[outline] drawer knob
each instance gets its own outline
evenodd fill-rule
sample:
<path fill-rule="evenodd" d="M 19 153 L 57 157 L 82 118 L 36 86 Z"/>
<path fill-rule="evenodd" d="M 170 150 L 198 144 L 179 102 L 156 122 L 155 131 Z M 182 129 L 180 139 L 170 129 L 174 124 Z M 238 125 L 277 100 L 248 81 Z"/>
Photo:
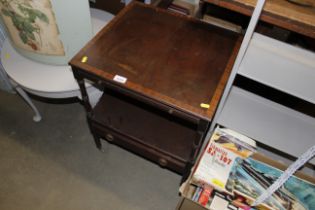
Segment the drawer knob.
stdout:
<path fill-rule="evenodd" d="M 173 114 L 174 110 L 173 109 L 169 109 L 168 112 L 169 114 Z"/>
<path fill-rule="evenodd" d="M 159 165 L 163 167 L 167 166 L 168 162 L 165 158 L 160 158 L 158 162 L 159 162 Z"/>
<path fill-rule="evenodd" d="M 106 134 L 105 138 L 107 139 L 105 140 L 111 141 L 115 140 L 114 139 L 113 135 L 109 134 Z"/>

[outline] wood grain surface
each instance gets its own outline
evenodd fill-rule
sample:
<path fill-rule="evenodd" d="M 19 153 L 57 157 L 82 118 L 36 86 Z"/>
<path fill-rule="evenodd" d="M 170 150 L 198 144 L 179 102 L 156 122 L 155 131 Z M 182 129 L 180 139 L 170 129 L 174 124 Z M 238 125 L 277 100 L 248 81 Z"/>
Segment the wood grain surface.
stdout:
<path fill-rule="evenodd" d="M 292 31 L 314 38 L 315 38 L 315 7 L 307 7 L 292 3 L 288 1 L 284 0 L 267 0 L 262 13 L 261 20 Z M 250 16 L 251 15 L 256 4 L 257 0 L 205 0 L 205 1 L 219 6 L 225 8 Z"/>
<path fill-rule="evenodd" d="M 113 79 L 116 74 L 127 78 L 127 82 L 119 85 L 180 110 L 208 120 L 212 117 L 230 71 L 239 47 L 240 35 L 226 30 L 215 27 L 187 17 L 170 13 L 166 11 L 136 2 L 133 2 L 126 8 L 93 39 L 71 60 L 70 65 L 96 75 L 105 80 L 116 83 Z M 210 104 L 210 109 L 200 108 L 200 103 Z M 89 57 L 87 62 L 82 64 L 81 59 L 85 56 Z"/>

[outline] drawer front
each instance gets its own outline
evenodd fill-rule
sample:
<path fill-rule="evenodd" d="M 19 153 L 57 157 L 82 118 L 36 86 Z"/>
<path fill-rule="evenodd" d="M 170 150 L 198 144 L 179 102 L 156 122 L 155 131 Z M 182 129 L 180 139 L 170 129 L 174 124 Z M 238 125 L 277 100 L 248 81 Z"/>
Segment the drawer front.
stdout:
<path fill-rule="evenodd" d="M 190 113 L 188 113 L 161 102 L 148 97 L 130 90 L 110 82 L 104 82 L 106 81 L 101 82 L 99 79 L 99 84 L 102 84 L 105 88 L 118 92 L 126 97 L 129 97 L 154 107 L 170 115 L 181 118 L 193 123 L 198 124 L 200 120 L 200 118 Z"/>
<path fill-rule="evenodd" d="M 140 141 L 129 136 L 123 134 L 118 131 L 116 131 L 111 128 L 106 127 L 94 122 L 90 122 L 92 132 L 94 132 L 103 139 L 109 142 L 120 146 L 131 151 L 148 159 L 159 164 L 161 167 L 170 169 L 182 174 L 186 165 L 187 161 L 177 158 L 171 155 L 166 153 L 158 148 L 155 148 Z"/>
<path fill-rule="evenodd" d="M 84 78 L 90 81 L 94 82 L 95 85 L 101 87 L 99 88 L 103 89 L 116 92 L 120 94 L 124 97 L 129 97 L 151 106 L 152 106 L 170 115 L 181 118 L 195 124 L 199 124 L 201 120 L 201 118 L 200 117 L 193 114 L 179 109 L 172 106 L 153 99 L 149 97 L 126 88 L 120 84 L 105 80 L 93 74 L 91 74 L 83 70 L 73 67 L 72 68 L 75 75 L 79 75 Z"/>

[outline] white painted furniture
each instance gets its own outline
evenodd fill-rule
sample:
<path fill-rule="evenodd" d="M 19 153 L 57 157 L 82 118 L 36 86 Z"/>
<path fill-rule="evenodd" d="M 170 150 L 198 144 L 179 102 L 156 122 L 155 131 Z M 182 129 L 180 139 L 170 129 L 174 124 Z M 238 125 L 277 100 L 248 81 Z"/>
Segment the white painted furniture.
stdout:
<path fill-rule="evenodd" d="M 305 50 L 262 35 L 255 32 L 250 43 L 250 45 L 239 69 L 238 74 L 262 83 L 302 99 L 311 103 L 315 104 L 315 53 Z"/>
<path fill-rule="evenodd" d="M 238 54 L 228 81 L 206 137 L 209 139 L 216 124 L 219 124 L 228 127 L 252 138 L 272 148 L 292 156 L 298 157 L 315 144 L 315 121 L 314 117 L 309 116 L 251 93 L 247 91 L 234 87 L 233 83 L 236 75 L 242 75 L 250 79 L 297 97 L 313 104 L 315 110 L 315 53 L 281 42 L 254 32 L 256 25 L 265 2 L 265 0 L 258 0 Z M 285 162 L 290 163 L 290 160 L 272 152 L 260 148 L 260 150 L 268 155 Z M 310 162 L 315 165 L 314 157 Z M 314 168 L 312 168 L 311 173 L 315 174 Z"/>
<path fill-rule="evenodd" d="M 2 65 L 1 60 L 0 61 L 0 90 L 3 90 L 9 92 L 14 92 L 13 88 L 4 69 Z M 0 53 L 2 50 L 2 48 L 7 36 L 5 31 L 4 30 L 4 29 L 1 24 L 0 27 Z"/>
<path fill-rule="evenodd" d="M 1 54 L 1 61 L 6 72 L 9 76 L 17 92 L 22 96 L 35 112 L 34 121 L 40 121 L 41 117 L 38 111 L 24 91 L 25 90 L 35 95 L 51 98 L 81 97 L 78 85 L 73 76 L 70 66 L 65 66 L 49 65 L 33 61 L 22 56 L 13 48 L 7 38 L 4 44 Z M 113 18 L 113 15 L 103 11 L 95 9 L 91 9 L 91 15 L 93 30 L 94 35 Z M 89 87 L 89 92 L 97 91 L 94 87 L 89 84 L 85 84 Z"/>
<path fill-rule="evenodd" d="M 233 86 L 226 101 L 218 119 L 218 123 L 228 127 L 257 140 L 262 143 L 293 156 L 298 157 L 309 148 L 315 144 L 315 118 L 289 108 L 249 92 Z M 237 73 L 258 82 L 282 91 L 314 104 L 315 109 L 315 54 L 306 50 L 295 47 L 259 34 L 254 34 Z M 315 158 L 310 162 L 315 164 Z"/>

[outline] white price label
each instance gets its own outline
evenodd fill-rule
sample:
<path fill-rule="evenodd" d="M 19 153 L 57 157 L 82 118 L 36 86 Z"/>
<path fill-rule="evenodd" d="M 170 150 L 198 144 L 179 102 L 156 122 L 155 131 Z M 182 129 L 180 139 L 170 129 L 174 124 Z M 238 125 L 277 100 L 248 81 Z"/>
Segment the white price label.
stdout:
<path fill-rule="evenodd" d="M 123 84 L 126 83 L 127 79 L 128 78 L 119 75 L 115 75 L 113 79 L 115 81 Z"/>

